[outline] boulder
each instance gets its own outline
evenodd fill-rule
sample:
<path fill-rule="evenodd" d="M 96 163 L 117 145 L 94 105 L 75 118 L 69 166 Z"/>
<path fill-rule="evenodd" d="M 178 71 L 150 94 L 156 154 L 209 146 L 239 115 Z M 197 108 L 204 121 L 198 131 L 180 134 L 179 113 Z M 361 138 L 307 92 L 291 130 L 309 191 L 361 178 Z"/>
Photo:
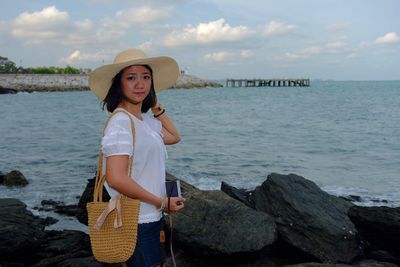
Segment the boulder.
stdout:
<path fill-rule="evenodd" d="M 347 214 L 348 209 L 353 205 L 349 202 L 334 196 L 328 194 L 320 189 L 315 183 L 295 174 L 283 175 L 272 173 L 263 184 L 255 189 L 252 195 L 252 200 L 255 204 L 255 208 L 259 211 L 263 211 L 275 217 L 278 227 L 278 231 L 284 240 L 308 254 L 313 256 L 323 262 L 337 263 L 335 262 L 349 263 L 362 254 L 363 250 L 363 244 L 355 227 L 349 218 Z"/>
<path fill-rule="evenodd" d="M 79 231 L 66 230 L 64 231 L 46 231 L 46 236 L 45 238 L 46 242 L 43 242 L 35 256 L 41 260 L 32 266 L 71 266 L 66 263 L 89 262 L 95 262 L 94 266 L 101 266 L 92 256 L 89 237 L 87 234 Z M 91 265 L 80 265 L 83 266 L 93 266 Z"/>
<path fill-rule="evenodd" d="M 254 204 L 252 201 L 252 196 L 253 190 L 251 190 L 239 189 L 226 183 L 227 182 L 222 181 L 221 186 L 221 191 L 222 191 L 227 194 L 231 197 L 239 201 L 252 208 L 255 208 Z"/>
<path fill-rule="evenodd" d="M 9 174 L 4 175 L 3 180 L 3 184 L 7 186 L 24 186 L 28 184 L 28 182 L 24 175 L 19 171 L 18 170 L 14 170 L 8 173 Z"/>
<path fill-rule="evenodd" d="M 86 204 L 93 201 L 93 196 L 95 180 L 95 177 L 91 179 L 88 179 L 88 182 L 85 189 L 82 194 L 79 200 L 79 202 L 75 212 L 77 218 L 79 222 L 86 225 L 88 224 L 88 220 L 86 208 Z M 110 197 L 107 192 L 105 188 L 103 186 L 103 195 L 102 200 L 105 201 L 109 201 Z"/>
<path fill-rule="evenodd" d="M 397 265 L 391 263 L 374 261 L 372 260 L 362 260 L 351 265 L 347 264 L 341 264 L 321 263 L 312 263 L 314 262 L 307 263 L 303 263 L 291 265 L 286 265 L 283 267 L 349 267 L 353 266 L 362 267 L 397 267 Z"/>
<path fill-rule="evenodd" d="M 9 88 L 5 88 L 1 86 L 0 87 L 0 94 L 16 94 L 18 91 L 14 89 Z"/>
<path fill-rule="evenodd" d="M 78 231 L 45 231 L 44 229 L 48 222 L 48 218 L 44 219 L 34 216 L 31 212 L 26 209 L 26 205 L 17 199 L 0 199 L 0 266 L 103 266 L 103 264 L 96 262 L 92 255 L 89 238 L 88 234 Z"/>
<path fill-rule="evenodd" d="M 395 257 L 400 258 L 400 246 L 399 242 L 400 238 L 400 207 L 396 208 L 384 207 L 367 207 L 355 206 L 350 208 L 348 213 L 350 218 L 356 226 L 361 235 L 371 244 L 372 249 L 386 250 Z"/>
<path fill-rule="evenodd" d="M 15 199 L 0 199 L 0 262 L 9 259 L 20 258 L 20 260 L 28 262 L 34 259 L 34 254 L 39 246 L 41 245 L 45 237 L 44 228 L 46 224 L 44 220 L 34 216 L 31 212 L 26 209 L 26 205 L 19 200 Z M 20 256 L 24 254 L 24 258 Z"/>
<path fill-rule="evenodd" d="M 258 212 L 231 198 L 221 191 L 217 190 L 205 191 L 196 189 L 181 181 L 181 189 L 186 200 L 184 209 L 173 216 L 173 235 L 175 240 L 182 245 L 182 248 L 188 249 L 197 254 L 210 255 L 221 255 L 256 252 L 266 248 L 274 243 L 277 237 L 276 225 L 272 218 L 268 215 L 262 212 Z"/>

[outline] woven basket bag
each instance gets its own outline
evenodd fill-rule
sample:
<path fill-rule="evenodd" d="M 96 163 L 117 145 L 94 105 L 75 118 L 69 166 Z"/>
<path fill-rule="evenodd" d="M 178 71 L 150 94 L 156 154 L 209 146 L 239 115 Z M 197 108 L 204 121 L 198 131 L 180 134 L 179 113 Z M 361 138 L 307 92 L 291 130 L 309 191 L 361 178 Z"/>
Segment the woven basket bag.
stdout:
<path fill-rule="evenodd" d="M 88 222 L 91 246 L 94 257 L 100 262 L 109 263 L 121 263 L 127 261 L 133 254 L 136 245 L 137 235 L 138 218 L 140 206 L 140 201 L 136 199 L 132 199 L 124 195 L 120 194 L 110 200 L 110 202 L 102 202 L 103 186 L 105 179 L 105 175 L 102 175 L 102 169 L 103 155 L 100 148 L 98 165 L 94 190 L 93 202 L 87 203 Z M 126 113 L 131 120 L 131 124 L 133 144 L 135 143 L 135 130 L 133 120 L 125 110 L 119 109 L 111 114 L 104 127 L 103 134 L 112 116 L 119 112 Z M 133 158 L 129 158 L 129 177 L 131 177 Z"/>

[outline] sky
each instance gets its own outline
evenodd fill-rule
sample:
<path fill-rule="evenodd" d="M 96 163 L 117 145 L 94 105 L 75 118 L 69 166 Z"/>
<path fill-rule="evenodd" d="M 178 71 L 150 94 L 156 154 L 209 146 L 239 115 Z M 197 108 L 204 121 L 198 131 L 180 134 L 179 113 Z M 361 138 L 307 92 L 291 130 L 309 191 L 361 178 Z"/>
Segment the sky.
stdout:
<path fill-rule="evenodd" d="M 117 53 L 128 48 L 139 48 L 152 56 L 170 56 L 176 59 L 181 69 L 205 79 L 220 80 L 228 78 L 301 78 L 343 80 L 400 80 L 400 0 L 197 0 L 82 0 L 78 1 L 14 0 L 2 1 L 0 23 L 0 56 L 7 57 L 19 66 L 27 67 L 48 66 L 73 66 L 79 68 L 95 68 L 105 64 L 111 64 Z"/>

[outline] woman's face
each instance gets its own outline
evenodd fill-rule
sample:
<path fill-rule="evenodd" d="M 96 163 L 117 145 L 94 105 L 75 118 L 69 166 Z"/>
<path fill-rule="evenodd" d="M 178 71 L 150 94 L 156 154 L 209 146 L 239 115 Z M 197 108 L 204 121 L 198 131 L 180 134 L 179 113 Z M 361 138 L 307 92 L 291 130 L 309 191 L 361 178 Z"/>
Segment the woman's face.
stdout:
<path fill-rule="evenodd" d="M 127 101 L 128 101 L 134 104 L 137 104 L 143 101 L 149 93 L 151 87 L 152 79 L 150 70 L 144 66 L 140 65 L 134 65 L 125 68 L 121 76 L 121 83 L 122 91 Z"/>

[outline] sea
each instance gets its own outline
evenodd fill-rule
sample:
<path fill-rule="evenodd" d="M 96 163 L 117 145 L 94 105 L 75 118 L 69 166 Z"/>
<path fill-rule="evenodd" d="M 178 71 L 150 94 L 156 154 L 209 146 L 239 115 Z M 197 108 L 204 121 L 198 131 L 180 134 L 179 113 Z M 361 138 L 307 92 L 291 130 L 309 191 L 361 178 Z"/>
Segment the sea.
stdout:
<path fill-rule="evenodd" d="M 290 174 L 294 173 L 314 182 L 328 193 L 338 196 L 357 196 L 355 205 L 400 207 L 400 81 L 329 81 L 311 80 L 311 87 L 253 87 L 181 89 L 172 89 L 159 92 L 158 97 L 177 126 L 182 138 L 181 143 L 168 147 L 167 171 L 179 178 L 201 189 L 219 189 L 222 181 L 238 188 L 251 190 L 262 184 L 270 173 Z M 29 186 L 9 188 L 0 185 L 0 198 L 17 198 L 22 200 L 34 214 L 44 217 L 50 216 L 60 220 L 49 229 L 86 229 L 73 218 L 57 214 L 51 211 L 40 211 L 41 201 L 50 199 L 68 204 L 76 204 L 87 183 L 95 174 L 103 124 L 108 115 L 102 108 L 99 100 L 89 91 L 71 91 L 67 92 L 26 93 L 0 95 L 0 172 L 5 173 L 18 169 L 28 178 Z"/>

